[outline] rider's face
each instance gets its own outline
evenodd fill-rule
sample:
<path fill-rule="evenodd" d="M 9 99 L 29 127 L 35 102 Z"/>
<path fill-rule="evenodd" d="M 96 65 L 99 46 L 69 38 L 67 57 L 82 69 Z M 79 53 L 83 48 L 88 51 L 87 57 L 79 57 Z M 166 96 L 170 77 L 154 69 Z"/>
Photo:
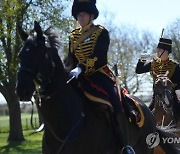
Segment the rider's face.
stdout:
<path fill-rule="evenodd" d="M 163 49 L 157 48 L 157 56 L 162 60 L 167 60 L 169 58 L 169 54 L 168 51 Z"/>
<path fill-rule="evenodd" d="M 89 14 L 85 12 L 81 12 L 77 15 L 77 19 L 80 25 L 83 27 L 87 25 L 92 22 L 92 15 Z"/>

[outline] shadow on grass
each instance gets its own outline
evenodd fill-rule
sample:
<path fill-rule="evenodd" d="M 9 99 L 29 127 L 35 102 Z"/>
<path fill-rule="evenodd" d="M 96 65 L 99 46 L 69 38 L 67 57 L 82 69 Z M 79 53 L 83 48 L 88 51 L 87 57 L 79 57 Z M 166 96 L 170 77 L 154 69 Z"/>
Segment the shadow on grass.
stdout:
<path fill-rule="evenodd" d="M 40 141 L 32 141 L 34 142 L 26 140 L 25 141 L 19 142 L 11 142 L 4 146 L 0 147 L 0 153 L 3 154 L 39 154 L 43 153 L 41 151 L 41 146 L 38 142 Z"/>
<path fill-rule="evenodd" d="M 42 140 L 43 132 L 40 132 L 38 133 L 33 130 L 26 130 L 28 131 L 23 131 L 24 136 L 25 140 L 21 142 L 7 142 L 8 136 L 10 134 L 6 133 L 0 133 L 0 154 L 41 154 L 42 152 Z"/>

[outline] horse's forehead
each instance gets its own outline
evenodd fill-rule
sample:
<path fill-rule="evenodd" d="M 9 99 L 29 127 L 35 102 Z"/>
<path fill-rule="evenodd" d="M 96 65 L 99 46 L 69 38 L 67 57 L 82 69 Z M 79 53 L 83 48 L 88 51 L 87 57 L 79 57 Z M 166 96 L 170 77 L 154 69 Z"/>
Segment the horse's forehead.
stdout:
<path fill-rule="evenodd" d="M 172 82 L 169 78 L 165 76 L 160 76 L 162 77 L 158 77 L 155 82 L 155 86 L 156 84 L 157 86 L 162 88 L 162 85 L 164 87 L 165 86 L 172 87 Z"/>
<path fill-rule="evenodd" d="M 162 77 L 158 77 L 155 81 L 155 85 L 159 87 L 160 85 L 160 87 L 165 85 L 167 80 L 166 79 Z"/>
<path fill-rule="evenodd" d="M 168 79 L 166 76 L 159 76 L 157 79 L 157 81 L 165 82 L 169 80 Z"/>
<path fill-rule="evenodd" d="M 161 78 L 161 80 L 162 84 L 166 86 L 167 85 L 167 81 L 168 81 L 166 77 L 165 77 Z"/>
<path fill-rule="evenodd" d="M 25 43 L 22 49 L 19 54 L 20 55 L 25 52 L 30 52 L 30 48 L 36 44 L 36 39 L 37 41 L 36 37 L 37 39 L 37 33 L 33 31 L 31 31 L 28 36 L 28 38 L 27 38 Z"/>
<path fill-rule="evenodd" d="M 35 31 L 31 31 L 27 39 L 27 43 L 28 41 L 32 42 L 30 41 L 35 41 L 37 37 L 37 33 Z"/>

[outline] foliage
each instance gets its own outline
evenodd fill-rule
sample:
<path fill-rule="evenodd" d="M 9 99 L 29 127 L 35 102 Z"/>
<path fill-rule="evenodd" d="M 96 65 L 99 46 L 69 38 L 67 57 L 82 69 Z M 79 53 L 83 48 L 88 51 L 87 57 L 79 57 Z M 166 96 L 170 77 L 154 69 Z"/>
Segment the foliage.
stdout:
<path fill-rule="evenodd" d="M 180 63 L 180 17 L 176 19 L 168 26 L 168 35 L 170 39 L 171 37 L 173 44 L 172 52 L 173 56 L 173 57 L 176 61 Z"/>
<path fill-rule="evenodd" d="M 33 28 L 30 26 L 33 25 L 34 20 L 39 21 L 44 30 L 48 28 L 50 26 L 54 26 L 58 28 L 61 39 L 63 49 L 68 47 L 66 47 L 66 46 L 68 42 L 68 35 L 72 27 L 72 19 L 71 17 L 64 13 L 66 10 L 69 4 L 70 0 L 58 0 L 60 1 L 52 0 L 36 0 L 32 1 L 33 0 L 29 1 L 29 6 L 27 9 L 27 15 L 24 19 L 24 27 L 25 29 L 29 29 Z"/>
<path fill-rule="evenodd" d="M 133 94 L 137 92 L 141 87 L 139 81 L 141 80 L 141 76 L 137 75 L 135 72 L 135 68 L 141 53 L 144 51 L 148 51 L 152 52 L 156 46 L 155 41 L 152 34 L 151 34 L 147 32 L 146 31 L 141 33 L 134 28 L 130 26 L 130 27 L 122 25 L 121 27 L 111 27 L 110 32 L 111 42 L 109 50 L 109 64 L 113 67 L 114 64 L 118 64 L 117 65 L 119 69 L 119 75 L 121 76 L 121 80 L 123 85 L 129 92 Z M 147 90 L 149 89 L 146 86 Z"/>
<path fill-rule="evenodd" d="M 0 32 L 1 30 L 0 37 L 0 51 L 1 49 L 0 56 L 0 80 L 1 86 L 6 86 L 6 84 L 10 82 L 16 73 L 18 65 L 18 60 L 17 55 L 20 49 L 20 41 L 17 32 L 17 24 L 21 25 L 22 23 L 24 27 L 26 29 L 28 29 L 32 28 L 31 25 L 33 25 L 34 20 L 41 22 L 41 23 L 44 28 L 45 29 L 51 25 L 56 26 L 59 30 L 63 41 L 62 44 L 66 42 L 67 45 L 67 35 L 70 30 L 72 23 L 69 17 L 65 16 L 62 15 L 64 10 L 66 9 L 68 0 L 64 1 L 46 0 L 31 0 L 27 1 L 15 0 L 5 0 L 0 3 Z M 4 91 L 3 93 L 1 88 L 0 91 L 5 97 L 6 98 L 5 92 Z"/>
<path fill-rule="evenodd" d="M 18 98 L 15 92 L 15 88 L 17 75 L 18 63 L 19 63 L 18 54 L 22 46 L 22 42 L 18 34 L 18 25 L 23 27 L 27 30 L 32 28 L 31 25 L 33 25 L 34 20 L 38 20 L 45 29 L 51 25 L 55 26 L 58 28 L 61 35 L 62 45 L 62 51 L 67 48 L 67 39 L 65 39 L 69 30 L 71 23 L 72 23 L 69 17 L 63 15 L 63 11 L 65 10 L 68 5 L 69 0 L 63 0 L 58 1 L 52 0 L 3 0 L 0 4 L 0 91 L 6 100 L 8 105 L 9 110 L 10 122 L 10 130 L 9 141 L 23 140 L 23 136 L 21 132 L 20 107 Z"/>

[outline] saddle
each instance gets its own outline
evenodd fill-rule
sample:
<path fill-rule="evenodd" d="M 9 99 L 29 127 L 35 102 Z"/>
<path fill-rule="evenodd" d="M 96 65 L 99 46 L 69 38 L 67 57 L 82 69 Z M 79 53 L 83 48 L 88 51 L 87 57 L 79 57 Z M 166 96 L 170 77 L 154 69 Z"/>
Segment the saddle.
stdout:
<path fill-rule="evenodd" d="M 107 94 L 102 88 L 97 85 L 90 82 L 90 87 L 88 84 L 88 88 L 84 89 L 80 84 L 79 86 L 76 84 L 72 86 L 77 90 L 75 91 L 79 91 L 83 97 L 94 105 L 101 110 L 113 112 L 114 109 L 113 106 L 107 96 Z M 121 88 L 122 103 L 121 101 L 120 101 L 122 108 L 122 109 L 129 120 L 132 123 L 138 126 L 138 127 L 142 127 L 144 123 L 144 115 L 141 108 L 139 103 L 129 95 L 126 89 L 125 88 Z M 93 86 L 93 90 L 89 89 Z M 116 91 L 117 93 L 118 96 L 118 91 Z M 73 83 L 72 81 L 71 84 Z"/>
<path fill-rule="evenodd" d="M 140 105 L 139 102 L 136 101 L 131 95 L 127 94 L 123 94 L 124 99 L 123 99 L 122 103 L 123 103 L 124 110 L 127 117 L 128 117 L 130 122 L 135 123 L 138 127 L 142 127 L 144 125 L 144 121 L 145 119 L 144 114 Z"/>
<path fill-rule="evenodd" d="M 144 114 L 140 105 L 136 100 L 131 97 L 132 96 L 128 94 L 124 94 L 123 96 L 124 98 L 122 102 L 123 108 L 125 114 L 129 120 L 129 122 L 130 122 L 138 126 L 138 127 L 142 127 L 144 124 L 144 118 L 145 120 Z M 93 104 L 97 106 L 97 107 L 107 111 L 113 111 L 113 106 L 109 103 L 103 103 L 100 101 L 96 99 L 99 99 L 94 97 L 94 100 L 91 99 L 91 101 L 86 95 L 86 98 L 90 100 Z"/>
<path fill-rule="evenodd" d="M 142 127 L 144 124 L 144 114 L 139 103 L 132 97 L 127 92 L 127 90 L 122 88 L 121 90 L 121 94 L 123 98 L 122 97 L 122 102 L 120 102 L 125 114 L 129 120 L 129 122 L 130 122 L 138 126 L 138 127 Z M 88 93 L 84 92 L 86 98 L 90 101 L 95 105 L 100 108 L 104 110 L 113 112 L 113 110 L 114 110 L 112 105 L 109 101 L 92 95 Z"/>

